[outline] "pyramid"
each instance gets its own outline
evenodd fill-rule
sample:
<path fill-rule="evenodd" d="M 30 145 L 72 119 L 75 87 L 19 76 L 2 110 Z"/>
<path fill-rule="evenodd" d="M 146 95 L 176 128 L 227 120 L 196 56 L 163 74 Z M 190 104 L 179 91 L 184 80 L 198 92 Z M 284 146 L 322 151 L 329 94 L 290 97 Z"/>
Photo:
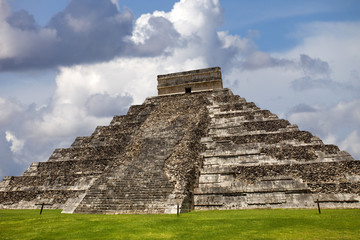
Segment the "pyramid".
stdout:
<path fill-rule="evenodd" d="M 233 94 L 230 89 L 223 88 L 220 68 L 217 67 L 158 76 L 158 96 L 147 98 L 142 105 L 132 105 L 125 116 L 114 116 L 109 125 L 97 127 L 91 136 L 77 138 L 69 148 L 56 149 L 47 162 L 35 162 L 20 176 L 5 177 L 0 184 L 0 209 L 30 209 L 39 208 L 42 203 L 48 204 L 46 208 L 63 209 L 64 213 L 130 214 L 139 213 L 176 213 L 178 206 L 183 213 L 191 210 L 273 208 L 316 208 L 318 202 L 324 208 L 360 208 L 360 161 L 355 160 L 346 152 L 333 145 L 326 145 L 318 138 L 270 112 L 259 108 L 253 103 Z"/>

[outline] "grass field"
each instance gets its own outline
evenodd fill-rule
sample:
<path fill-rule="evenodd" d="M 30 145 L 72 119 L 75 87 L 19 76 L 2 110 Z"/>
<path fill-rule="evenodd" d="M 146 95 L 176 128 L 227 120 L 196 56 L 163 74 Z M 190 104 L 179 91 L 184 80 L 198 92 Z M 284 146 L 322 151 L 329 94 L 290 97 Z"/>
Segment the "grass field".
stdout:
<path fill-rule="evenodd" d="M 39 210 L 0 210 L 0 239 L 120 239 L 360 239 L 360 209 L 350 210 L 323 210 L 320 216 L 316 210 L 280 210 L 247 210 L 194 212 L 183 214 L 178 217 L 174 215 L 93 215 L 71 214 L 60 214 L 61 210 L 46 210 L 39 216 Z"/>

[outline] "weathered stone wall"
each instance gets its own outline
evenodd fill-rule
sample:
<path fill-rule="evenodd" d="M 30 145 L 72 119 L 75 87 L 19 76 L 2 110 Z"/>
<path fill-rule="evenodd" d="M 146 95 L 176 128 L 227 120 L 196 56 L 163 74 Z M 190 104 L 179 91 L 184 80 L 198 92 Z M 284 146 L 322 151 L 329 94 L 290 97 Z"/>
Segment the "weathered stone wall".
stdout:
<path fill-rule="evenodd" d="M 163 75 L 158 75 L 158 95 L 164 95 L 184 93 L 186 92 L 186 88 L 190 88 L 192 92 L 207 91 L 215 89 L 221 89 L 222 87 L 221 69 L 218 67 L 213 68 L 209 68 L 205 69 L 182 72 Z"/>
<path fill-rule="evenodd" d="M 288 176 L 293 179 L 302 179 L 302 181 L 308 185 L 310 192 L 315 193 L 351 193 L 360 194 L 360 177 L 358 176 L 360 172 L 360 161 L 341 161 L 339 162 L 322 162 L 307 164 L 294 164 L 255 166 L 242 166 L 234 167 L 233 171 L 236 180 L 248 183 L 253 184 L 266 178 L 270 179 L 273 178 L 277 178 L 283 176 Z"/>
<path fill-rule="evenodd" d="M 360 206 L 360 167 L 360 161 L 355 161 L 348 153 L 340 151 L 336 146 L 323 144 L 321 140 L 308 132 L 299 130 L 296 125 L 291 125 L 288 121 L 280 119 L 269 111 L 259 109 L 254 103 L 248 103 L 242 98 L 235 96 L 228 90 L 213 92 L 209 98 L 212 104 L 208 106 L 211 119 L 208 135 L 200 140 L 205 144 L 206 149 L 203 153 L 205 163 L 200 171 L 199 183 L 194 195 L 195 209 L 235 209 L 258 208 L 313 208 L 317 199 L 321 202 L 322 207 L 334 208 L 341 207 L 351 208 Z"/>

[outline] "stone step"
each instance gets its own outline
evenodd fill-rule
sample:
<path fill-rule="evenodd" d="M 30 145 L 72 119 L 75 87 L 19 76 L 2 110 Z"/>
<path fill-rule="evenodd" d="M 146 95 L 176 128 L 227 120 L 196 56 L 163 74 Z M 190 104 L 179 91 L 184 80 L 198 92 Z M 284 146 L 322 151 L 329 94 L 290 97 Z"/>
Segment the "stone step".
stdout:
<path fill-rule="evenodd" d="M 56 175 L 58 176 L 51 175 L 47 175 L 43 176 L 39 175 L 35 176 L 29 176 L 11 177 L 11 179 L 7 185 L 6 188 L 10 190 L 13 189 L 41 189 L 45 188 L 49 189 L 54 188 L 58 189 L 61 188 L 67 189 L 71 188 L 75 189 L 79 188 L 80 189 L 87 189 L 88 187 L 97 177 L 96 175 L 87 175 L 77 174 L 69 175 L 63 174 L 65 175 Z"/>
<path fill-rule="evenodd" d="M 77 160 L 81 161 L 88 160 L 98 160 L 106 158 L 109 159 L 115 159 L 117 154 L 122 151 L 122 149 L 127 145 L 112 145 L 108 146 L 98 146 L 94 147 L 74 148 L 60 148 L 56 149 L 50 157 L 48 161 L 48 162 L 61 161 L 68 161 Z"/>
<path fill-rule="evenodd" d="M 50 162 L 35 162 L 24 172 L 22 176 L 50 176 L 71 175 L 75 175 L 79 177 L 82 175 L 101 174 L 107 167 L 113 163 L 113 159 L 99 159 L 95 160 L 83 160 L 81 161 L 77 160 L 73 160 Z"/>
<path fill-rule="evenodd" d="M 227 130 L 226 134 L 219 135 L 212 133 L 211 128 L 208 135 L 214 135 L 210 139 L 206 139 L 202 140 L 202 143 L 213 143 L 217 144 L 218 143 L 222 144 L 233 143 L 237 144 L 252 143 L 263 143 L 272 144 L 282 142 L 286 142 L 292 144 L 292 140 L 297 140 L 293 143 L 299 142 L 306 143 L 314 143 L 319 144 L 319 140 L 310 133 L 305 131 L 294 131 L 291 129 L 285 128 L 283 132 L 281 128 L 280 130 L 272 132 L 266 132 L 266 130 L 249 132 L 249 131 L 243 132 L 245 131 L 236 132 L 238 131 L 231 131 Z"/>
<path fill-rule="evenodd" d="M 121 125 L 121 124 L 126 118 L 126 116 L 122 115 L 116 115 L 116 117 L 115 115 L 110 123 L 110 126 Z"/>
<path fill-rule="evenodd" d="M 249 165 L 270 164 L 274 164 L 279 161 L 278 160 L 274 158 L 269 157 L 264 154 L 258 154 L 254 155 L 243 155 L 239 156 L 223 157 L 208 157 L 204 159 L 203 168 L 205 168 L 215 166 L 220 166 L 233 167 L 241 165 Z"/>

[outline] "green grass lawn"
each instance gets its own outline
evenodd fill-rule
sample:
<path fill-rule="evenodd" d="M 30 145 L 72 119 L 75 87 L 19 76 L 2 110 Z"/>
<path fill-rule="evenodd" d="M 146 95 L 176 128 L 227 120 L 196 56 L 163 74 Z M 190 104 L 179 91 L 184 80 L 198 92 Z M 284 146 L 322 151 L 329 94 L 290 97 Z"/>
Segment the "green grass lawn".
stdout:
<path fill-rule="evenodd" d="M 61 210 L 45 210 L 41 216 L 38 210 L 0 210 L 0 239 L 108 239 L 360 239 L 360 209 L 350 210 L 323 210 L 320 216 L 316 210 L 247 210 L 194 212 L 183 214 L 178 217 L 174 215 L 93 215 L 71 214 L 60 214 Z"/>

